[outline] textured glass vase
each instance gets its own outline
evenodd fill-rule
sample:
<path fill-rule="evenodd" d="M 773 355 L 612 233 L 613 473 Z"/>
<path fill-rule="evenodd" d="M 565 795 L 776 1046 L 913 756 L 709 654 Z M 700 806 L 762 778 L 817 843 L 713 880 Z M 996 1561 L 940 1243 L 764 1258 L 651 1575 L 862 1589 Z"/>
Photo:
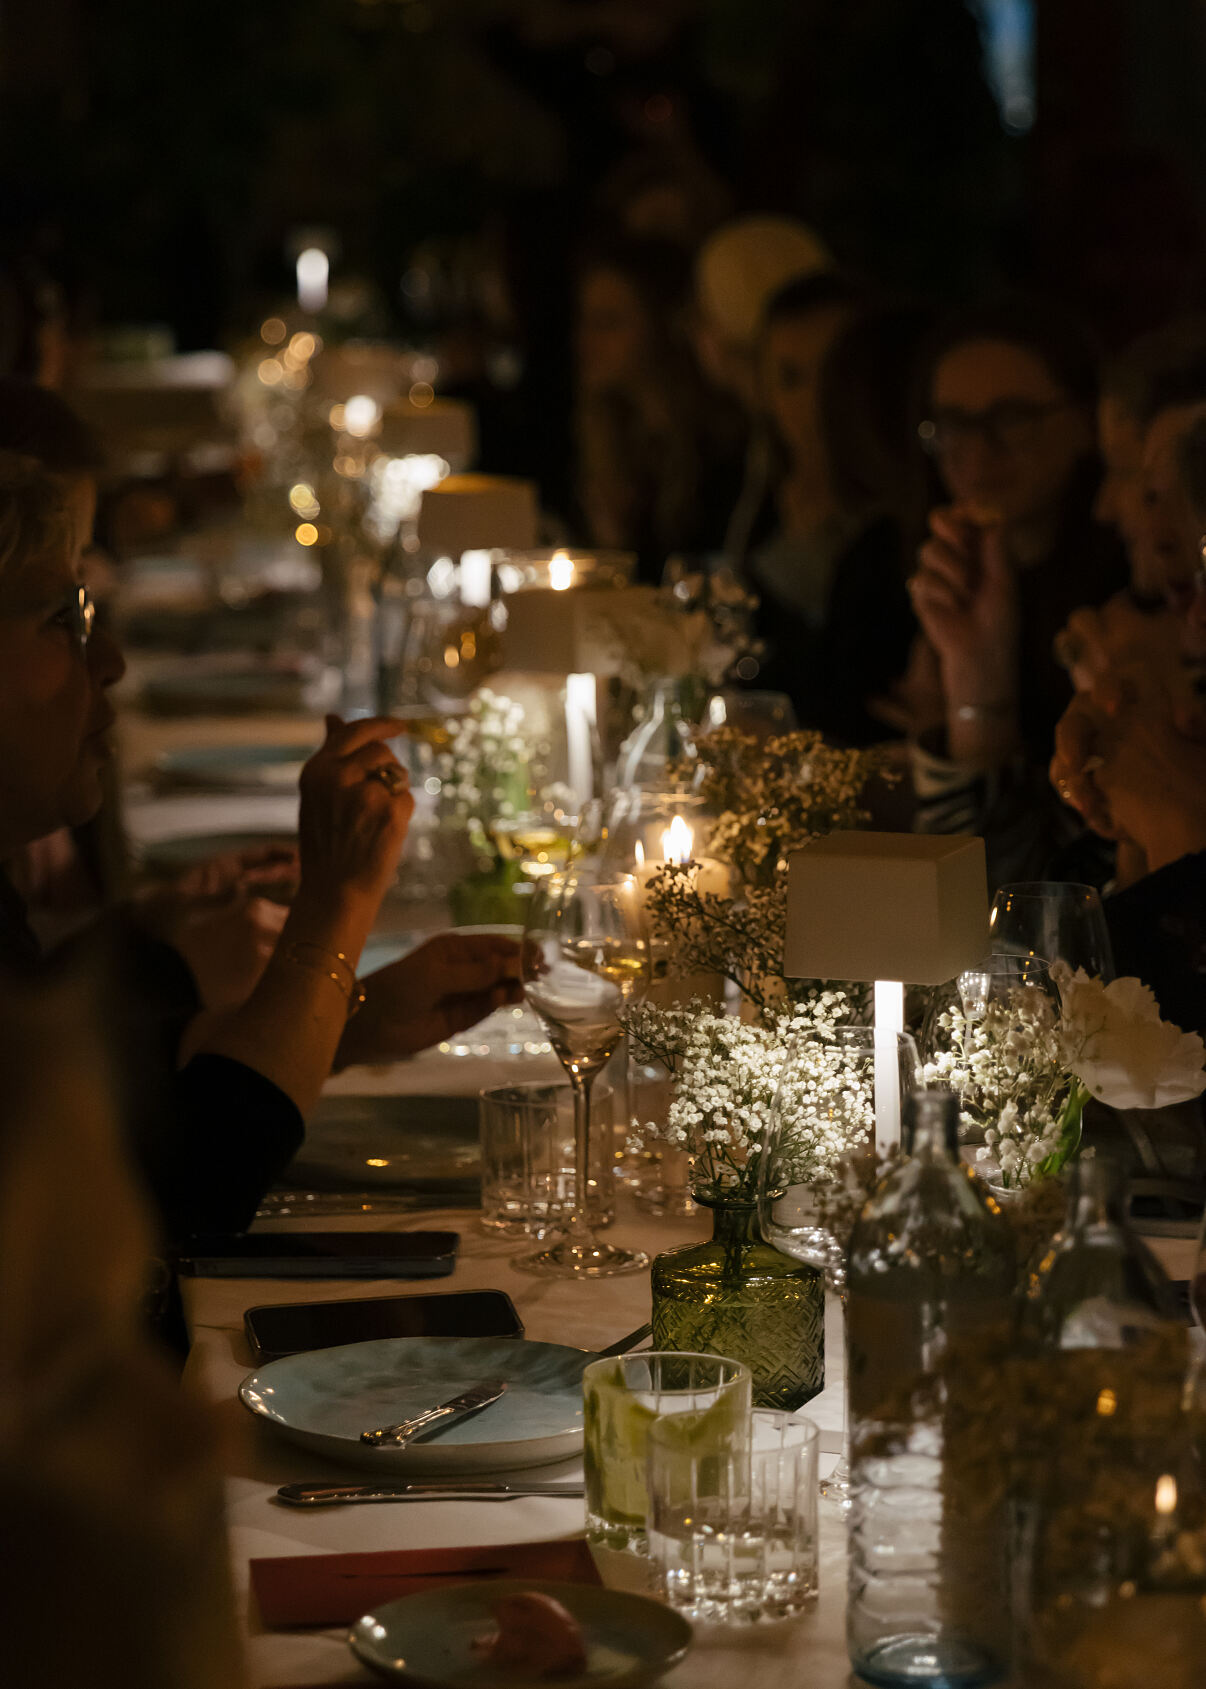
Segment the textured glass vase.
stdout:
<path fill-rule="evenodd" d="M 786 1256 L 764 1242 L 758 1227 L 757 1201 L 713 1204 L 714 1233 L 710 1241 L 673 1250 L 658 1256 L 651 1267 L 653 1340 L 656 1349 L 720 1354 L 745 1364 L 752 1374 L 754 1405 L 794 1411 L 820 1392 L 824 1383 L 824 1282 L 819 1269 Z"/>

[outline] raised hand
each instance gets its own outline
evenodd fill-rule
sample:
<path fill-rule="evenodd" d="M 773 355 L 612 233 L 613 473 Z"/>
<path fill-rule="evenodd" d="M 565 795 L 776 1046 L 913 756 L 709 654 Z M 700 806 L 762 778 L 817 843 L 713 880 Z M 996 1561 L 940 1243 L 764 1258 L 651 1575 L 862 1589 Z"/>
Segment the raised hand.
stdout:
<path fill-rule="evenodd" d="M 299 850 L 302 887 L 307 899 L 337 900 L 349 895 L 378 903 L 395 876 L 414 806 L 405 771 L 383 741 L 404 731 L 404 724 L 394 718 L 376 717 L 345 723 L 337 716 L 328 716 L 326 741 L 304 766 L 300 782 Z"/>
<path fill-rule="evenodd" d="M 1016 689 L 1018 614 L 1016 588 L 1000 527 L 977 523 L 965 507 L 955 506 L 935 510 L 930 517 L 931 535 L 920 549 L 917 570 L 908 583 L 913 604 L 923 631 L 939 659 L 948 696 L 960 688 L 976 695 L 954 702 L 998 702 L 1012 697 Z"/>

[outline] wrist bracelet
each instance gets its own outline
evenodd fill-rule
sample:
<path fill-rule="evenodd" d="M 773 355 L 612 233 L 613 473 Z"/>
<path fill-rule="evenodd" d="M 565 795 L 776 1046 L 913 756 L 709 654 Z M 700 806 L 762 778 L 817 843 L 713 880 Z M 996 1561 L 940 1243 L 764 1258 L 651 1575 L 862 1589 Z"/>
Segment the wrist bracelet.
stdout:
<path fill-rule="evenodd" d="M 980 704 L 965 703 L 952 706 L 952 710 L 956 720 L 967 723 L 972 723 L 994 718 L 1005 718 L 1013 712 L 1014 706 L 1012 700 L 992 703 Z"/>
<path fill-rule="evenodd" d="M 284 951 L 284 959 L 298 966 L 322 973 L 336 985 L 347 1001 L 347 1019 L 352 1018 L 366 1001 L 366 993 L 349 958 L 342 952 L 331 951 L 308 941 L 296 941 L 289 944 Z M 342 972 L 330 967 L 331 962 L 337 964 Z"/>

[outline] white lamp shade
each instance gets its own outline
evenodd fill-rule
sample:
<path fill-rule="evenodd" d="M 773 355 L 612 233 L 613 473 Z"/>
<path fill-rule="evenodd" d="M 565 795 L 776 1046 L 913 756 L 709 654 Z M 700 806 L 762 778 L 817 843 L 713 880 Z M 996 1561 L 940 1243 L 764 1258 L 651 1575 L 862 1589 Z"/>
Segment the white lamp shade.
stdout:
<path fill-rule="evenodd" d="M 444 459 L 454 471 L 464 470 L 473 460 L 477 449 L 476 415 L 473 406 L 465 400 L 436 398 L 423 407 L 404 397 L 387 404 L 382 415 L 380 428 L 375 438 L 379 449 L 388 457 L 401 457 L 417 454 L 437 456 Z"/>
<path fill-rule="evenodd" d="M 546 674 L 589 672 L 600 676 L 620 673 L 626 650 L 625 630 L 636 619 L 650 615 L 656 590 L 648 585 L 613 589 L 557 591 L 551 588 L 529 588 L 510 594 L 505 600 L 507 623 L 502 639 L 503 665 L 507 669 Z"/>
<path fill-rule="evenodd" d="M 451 475 L 423 492 L 416 531 L 421 545 L 430 551 L 457 558 L 467 550 L 528 549 L 535 545 L 538 517 L 535 483 L 517 478 L 472 474 Z"/>
<path fill-rule="evenodd" d="M 976 837 L 843 832 L 818 839 L 791 855 L 783 971 L 790 977 L 862 981 L 891 980 L 937 986 L 971 966 L 983 956 L 988 946 L 988 905 L 984 841 Z"/>

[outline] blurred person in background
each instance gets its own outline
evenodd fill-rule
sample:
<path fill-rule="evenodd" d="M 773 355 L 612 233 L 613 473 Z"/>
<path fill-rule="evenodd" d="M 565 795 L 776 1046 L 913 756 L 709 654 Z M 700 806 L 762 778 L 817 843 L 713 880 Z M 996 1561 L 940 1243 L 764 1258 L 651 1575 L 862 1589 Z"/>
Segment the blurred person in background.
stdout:
<path fill-rule="evenodd" d="M 740 473 L 742 422 L 736 406 L 705 379 L 696 361 L 688 332 L 690 262 L 672 242 L 648 241 L 619 242 L 588 255 L 581 268 L 576 345 L 578 503 L 587 536 L 596 545 L 635 551 L 641 579 L 659 582 L 668 554 L 718 551 Z"/>
<path fill-rule="evenodd" d="M 922 436 L 949 501 L 934 510 L 909 588 L 921 632 L 910 675 L 923 699 L 926 668 L 937 712 L 929 723 L 917 711 L 913 765 L 919 831 L 982 833 L 988 846 L 990 884 L 1043 876 L 1052 856 L 1078 830 L 1053 815 L 1044 777 L 1055 725 L 1070 696 L 1069 678 L 1054 653 L 1055 637 L 1077 606 L 1102 604 L 1125 583 L 1126 569 L 1116 536 L 1092 518 L 1100 470 L 1096 449 L 1097 368 L 1094 348 L 1074 322 L 1037 303 L 1018 300 L 976 310 L 942 327 L 925 363 Z"/>
<path fill-rule="evenodd" d="M 903 424 L 918 322 L 869 309 L 860 285 L 830 270 L 795 280 L 773 296 L 767 307 L 760 339 L 758 420 L 774 475 L 744 556 L 735 560 L 760 602 L 755 628 L 767 648 L 756 683 L 791 696 L 799 722 L 843 743 L 865 745 L 891 733 L 889 698 L 907 664 L 915 627 L 905 587 L 906 538 L 899 506 L 903 494 L 892 458 L 891 429 Z"/>

